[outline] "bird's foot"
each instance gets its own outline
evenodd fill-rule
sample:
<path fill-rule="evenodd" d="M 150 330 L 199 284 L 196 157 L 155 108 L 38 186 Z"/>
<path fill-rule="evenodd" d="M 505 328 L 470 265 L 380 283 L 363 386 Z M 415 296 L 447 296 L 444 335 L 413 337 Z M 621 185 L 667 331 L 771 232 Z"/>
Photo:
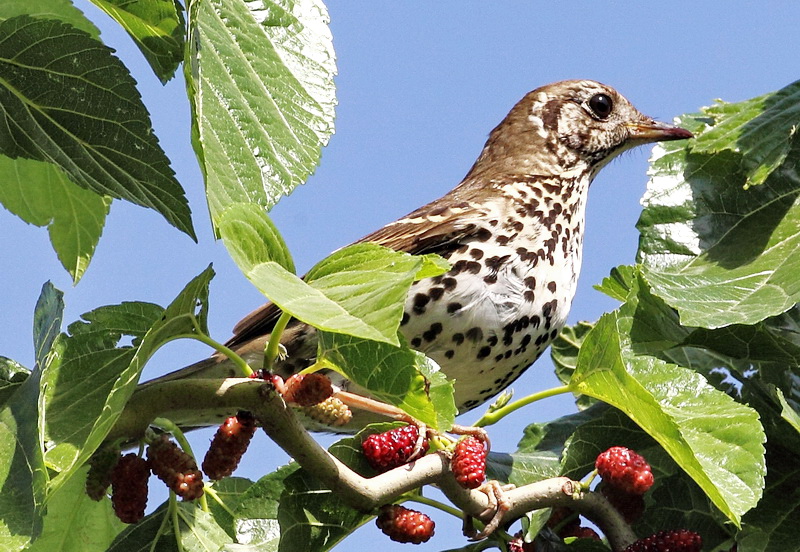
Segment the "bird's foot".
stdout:
<path fill-rule="evenodd" d="M 472 436 L 484 443 L 487 452 L 491 449 L 491 443 L 487 431 L 481 427 L 473 426 L 463 426 L 455 423 L 449 431 L 449 432 L 456 435 L 467 435 Z"/>
<path fill-rule="evenodd" d="M 490 480 L 475 489 L 486 494 L 489 501 L 489 505 L 480 515 L 481 518 L 491 516 L 491 520 L 484 526 L 483 530 L 479 531 L 475 530 L 472 524 L 472 519 L 469 515 L 465 519 L 463 530 L 464 535 L 473 541 L 484 539 L 498 529 L 505 515 L 512 506 L 505 492 L 516 487 L 512 484 L 502 485 L 498 480 Z"/>

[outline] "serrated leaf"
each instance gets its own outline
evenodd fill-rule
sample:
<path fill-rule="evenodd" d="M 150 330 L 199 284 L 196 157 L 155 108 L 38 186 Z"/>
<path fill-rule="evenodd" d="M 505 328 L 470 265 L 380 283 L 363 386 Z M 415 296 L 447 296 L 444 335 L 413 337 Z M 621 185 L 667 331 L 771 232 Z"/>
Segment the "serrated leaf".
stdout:
<path fill-rule="evenodd" d="M 173 225 L 194 238 L 188 203 L 171 167 L 153 132 L 149 117 L 127 68 L 112 54 L 112 50 L 84 32 L 59 21 L 19 16 L 0 22 L 0 83 L 0 106 L 3 119 L 0 125 L 0 153 L 13 159 L 24 158 L 48 162 L 59 166 L 74 183 L 100 195 L 123 199 L 157 210 Z"/>
<path fill-rule="evenodd" d="M 12 160 L 0 155 L 0 174 L 6 175 L 0 190 L 0 202 L 10 211 L 26 222 L 39 226 L 47 226 L 52 244 L 62 264 L 72 277 L 74 284 L 78 282 L 88 266 L 100 237 L 111 202 L 111 198 L 98 195 L 72 183 L 64 172 L 53 164 L 25 159 Z"/>
<path fill-rule="evenodd" d="M 338 251 L 316 265 L 307 275 L 308 282 L 299 278 L 274 261 L 262 262 L 254 266 L 240 265 L 248 279 L 277 306 L 302 321 L 324 331 L 334 332 L 391 344 L 399 345 L 397 334 L 406 297 L 412 283 L 419 278 L 418 273 L 434 274 L 445 271 L 445 267 L 434 264 L 429 257 L 418 257 L 372 244 L 357 244 Z M 242 255 L 237 258 L 251 263 L 255 257 Z"/>
<path fill-rule="evenodd" d="M 90 0 L 117 21 L 128 33 L 139 48 L 162 83 L 166 83 L 174 74 L 184 55 L 184 41 L 185 25 L 182 5 L 174 0 Z"/>
<path fill-rule="evenodd" d="M 266 547 L 257 549 L 276 550 L 283 552 L 303 552 L 310 550 L 322 552 L 329 550 L 370 517 L 357 511 L 342 502 L 336 493 L 321 486 L 313 476 L 295 464 L 290 464 L 260 479 L 247 491 L 236 513 L 237 521 L 237 541 L 245 545 Z"/>
<path fill-rule="evenodd" d="M 26 552 L 79 552 L 104 551 L 112 542 L 125 526 L 114 514 L 110 501 L 106 499 L 96 502 L 87 496 L 85 490 L 85 467 L 78 476 L 73 478 L 48 500 L 48 505 L 41 536 L 30 546 L 26 548 Z"/>
<path fill-rule="evenodd" d="M 48 465 L 60 472 L 50 483 L 49 492 L 53 492 L 75 473 L 101 443 L 115 423 L 135 388 L 144 365 L 160 346 L 179 335 L 187 335 L 206 330 L 208 284 L 214 273 L 209 267 L 189 283 L 166 309 L 148 303 L 129 303 L 99 308 L 84 315 L 83 320 L 69 325 L 70 335 L 62 334 L 55 344 L 58 354 L 52 355 L 42 379 L 45 390 L 43 395 L 42 416 L 43 429 L 50 444 L 46 453 Z M 129 346 L 122 339 L 125 335 L 133 340 Z"/>
<path fill-rule="evenodd" d="M 59 331 L 63 312 L 63 294 L 48 282 L 43 287 L 34 311 L 33 339 L 37 365 L 26 380 L 20 384 L 0 412 L 0 541 L 7 550 L 19 550 L 33 537 L 38 535 L 42 527 L 42 512 L 49 475 L 44 463 L 44 444 L 40 430 L 41 383 L 43 367 L 51 351 L 52 344 Z"/>
<path fill-rule="evenodd" d="M 342 374 L 356 385 L 368 390 L 369 394 L 380 400 L 397 406 L 410 415 L 435 429 L 447 430 L 452 426 L 456 413 L 453 397 L 453 384 L 447 380 L 433 361 L 420 352 L 407 348 L 326 332 L 318 332 L 318 361 Z"/>
<path fill-rule="evenodd" d="M 638 302 L 634 296 L 617 311 L 603 315 L 585 339 L 578 358 L 578 366 L 570 384 L 574 391 L 586 393 L 612 405 L 623 411 L 658 442 L 682 468 L 695 480 L 714 503 L 730 520 L 739 526 L 742 515 L 756 504 L 761 495 L 765 468 L 763 454 L 764 431 L 754 411 L 713 388 L 698 374 L 655 357 L 634 352 L 627 337 L 635 331 Z"/>
<path fill-rule="evenodd" d="M 612 268 L 609 276 L 604 278 L 600 284 L 593 286 L 593 288 L 619 301 L 624 302 L 630 290 L 632 280 L 635 276 L 634 267 L 630 265 L 622 265 Z"/>
<path fill-rule="evenodd" d="M 742 186 L 746 178 L 741 170 L 739 157 L 752 154 L 746 149 L 737 154 L 725 149 L 715 154 L 698 154 L 688 145 L 682 147 L 674 144 L 657 146 L 651 169 L 651 178 L 643 203 L 645 208 L 637 225 L 641 233 L 639 256 L 646 268 L 646 276 L 654 292 L 679 311 L 682 324 L 712 328 L 735 324 L 752 324 L 785 311 L 800 300 L 800 280 L 795 276 L 800 270 L 800 234 L 796 231 L 800 223 L 800 178 L 794 168 L 800 161 L 800 141 L 795 139 L 781 166 L 772 172 L 763 185 L 745 191 Z M 704 115 L 687 115 L 680 120 L 682 126 L 697 132 L 710 122 Z"/>
<path fill-rule="evenodd" d="M 0 21 L 21 15 L 27 15 L 40 19 L 54 19 L 66 23 L 87 33 L 95 39 L 99 38 L 100 33 L 96 26 L 69 0 L 49 0 L 45 2 L 32 2 L 28 0 L 4 0 L 0 5 Z"/>
<path fill-rule="evenodd" d="M 741 165 L 747 176 L 745 187 L 763 184 L 767 177 L 783 164 L 791 147 L 800 122 L 800 81 L 797 81 L 776 92 L 767 94 L 738 103 L 719 102 L 702 110 L 703 114 L 713 119 L 711 128 L 699 135 L 689 146 L 694 153 L 717 153 L 724 150 L 741 153 Z"/>
<path fill-rule="evenodd" d="M 185 63 L 194 112 L 194 146 L 206 176 L 207 193 L 213 220 L 229 205 L 235 203 L 253 203 L 267 209 L 305 180 L 317 165 L 322 149 L 332 133 L 335 101 L 333 79 L 336 69 L 327 11 L 319 0 L 266 0 L 262 2 L 247 2 L 243 0 L 211 0 L 192 4 L 189 13 L 191 43 L 190 59 Z"/>

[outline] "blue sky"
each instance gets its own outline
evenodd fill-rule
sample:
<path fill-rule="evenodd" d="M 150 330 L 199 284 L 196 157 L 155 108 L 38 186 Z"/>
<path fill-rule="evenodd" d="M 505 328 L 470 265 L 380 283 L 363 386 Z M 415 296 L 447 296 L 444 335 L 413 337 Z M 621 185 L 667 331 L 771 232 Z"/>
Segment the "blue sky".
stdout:
<path fill-rule="evenodd" d="M 735 102 L 776 89 L 800 77 L 798 66 L 800 5 L 795 2 L 596 2 L 450 1 L 360 2 L 332 0 L 328 3 L 339 69 L 336 131 L 314 176 L 272 211 L 301 272 L 331 251 L 445 193 L 460 181 L 478 154 L 488 133 L 524 93 L 544 83 L 570 78 L 591 78 L 614 86 L 646 114 L 665 120 L 711 103 L 716 97 Z M 190 279 L 212 262 L 217 273 L 211 288 L 210 330 L 214 338 L 226 340 L 235 322 L 263 301 L 212 237 L 204 200 L 202 180 L 189 139 L 189 110 L 180 76 L 163 88 L 124 32 L 85 0 L 75 1 L 101 28 L 103 38 L 131 69 L 153 118 L 155 130 L 191 202 L 200 245 L 169 227 L 157 213 L 115 201 L 93 262 L 76 288 L 58 263 L 44 230 L 30 226 L 1 210 L 0 256 L 4 259 L 0 297 L 0 354 L 32 367 L 32 311 L 43 282 L 50 280 L 65 293 L 67 323 L 98 306 L 135 299 L 166 305 Z M 638 236 L 635 227 L 646 182 L 648 149 L 625 154 L 601 172 L 592 187 L 588 210 L 583 272 L 570 320 L 592 320 L 616 304 L 592 289 L 615 265 L 633 262 Z M 517 414 L 490 431 L 497 451 L 512 451 L 525 423 L 551 419 L 570 410 L 571 401 L 555 399 Z M 209 351 L 197 343 L 176 343 L 159 352 L 144 373 L 150 378 L 203 357 Z M 286 461 L 286 456 L 262 436 L 238 473 L 254 479 Z M 555 384 L 548 358 L 544 358 L 514 385 L 518 397 Z M 463 545 L 456 524 L 437 511 L 437 537 L 415 550 L 439 550 Z M 409 549 L 383 539 L 371 523 L 337 549 L 354 551 L 368 541 L 387 551 Z M 192 438 L 200 455 L 210 434 L 199 433 Z M 464 424 L 478 417 L 475 412 L 464 417 Z"/>

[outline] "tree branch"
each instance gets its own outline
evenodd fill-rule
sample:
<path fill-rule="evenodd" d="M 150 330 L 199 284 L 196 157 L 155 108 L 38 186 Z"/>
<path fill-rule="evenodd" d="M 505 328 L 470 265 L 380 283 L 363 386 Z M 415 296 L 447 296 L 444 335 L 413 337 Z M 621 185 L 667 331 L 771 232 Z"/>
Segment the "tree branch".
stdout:
<path fill-rule="evenodd" d="M 146 386 L 133 395 L 108 438 L 113 439 L 121 437 L 138 438 L 156 416 L 181 420 L 191 416 L 196 419 L 223 418 L 240 410 L 251 411 L 270 438 L 307 470 L 354 508 L 363 511 L 370 511 L 381 505 L 392 501 L 402 494 L 426 484 L 437 484 L 452 503 L 469 515 L 488 523 L 492 514 L 484 514 L 490 502 L 483 492 L 465 489 L 459 486 L 450 472 L 449 458 L 443 453 L 433 453 L 409 464 L 371 478 L 362 477 L 325 450 L 314 440 L 282 398 L 268 382 L 250 379 L 187 379 Z M 530 510 L 565 505 L 596 523 L 608 538 L 613 550 L 620 551 L 637 538 L 619 513 L 598 493 L 583 491 L 579 483 L 562 476 L 529 484 L 506 492 L 510 507 L 503 522 L 511 522 Z"/>

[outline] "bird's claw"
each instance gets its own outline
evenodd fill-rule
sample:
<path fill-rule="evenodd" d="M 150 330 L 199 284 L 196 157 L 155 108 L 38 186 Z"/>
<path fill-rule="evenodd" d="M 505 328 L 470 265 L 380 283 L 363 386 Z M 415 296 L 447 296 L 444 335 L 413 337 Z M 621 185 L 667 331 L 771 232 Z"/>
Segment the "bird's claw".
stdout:
<path fill-rule="evenodd" d="M 467 435 L 472 436 L 484 443 L 487 452 L 491 449 L 491 443 L 487 431 L 481 427 L 471 426 L 465 426 L 457 424 L 454 424 L 449 431 L 451 433 L 457 435 Z"/>
<path fill-rule="evenodd" d="M 465 517 L 463 529 L 463 533 L 469 540 L 474 541 L 481 540 L 487 537 L 498 529 L 506 513 L 510 510 L 511 504 L 505 492 L 514 488 L 513 484 L 502 485 L 496 480 L 490 480 L 475 489 L 486 494 L 489 502 L 487 507 L 480 515 L 481 518 L 491 516 L 491 520 L 484 527 L 482 531 L 476 531 L 472 524 L 472 518 L 469 516 Z"/>

